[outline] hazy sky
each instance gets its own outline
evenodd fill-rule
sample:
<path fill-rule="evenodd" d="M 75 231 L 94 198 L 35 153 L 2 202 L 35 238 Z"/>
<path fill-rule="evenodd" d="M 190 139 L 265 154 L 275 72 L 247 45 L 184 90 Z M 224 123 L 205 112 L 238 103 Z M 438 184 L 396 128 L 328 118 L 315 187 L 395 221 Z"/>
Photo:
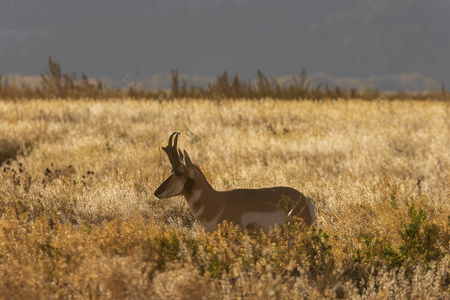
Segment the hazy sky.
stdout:
<path fill-rule="evenodd" d="M 279 76 L 300 73 L 302 66 L 310 73 L 320 72 L 335 77 L 367 78 L 371 76 L 395 76 L 403 73 L 416 72 L 431 78 L 439 85 L 444 82 L 450 87 L 450 1 L 446 0 L 338 0 L 183 0 L 76 0 L 0 0 L 0 74 L 14 73 L 24 75 L 40 74 L 46 69 L 48 56 L 52 56 L 63 68 L 65 72 L 83 72 L 92 77 L 108 77 L 122 80 L 129 77 L 138 80 L 158 74 L 169 74 L 171 68 L 178 68 L 181 73 L 203 76 L 215 76 L 226 70 L 233 74 L 237 72 L 243 78 L 254 78 L 258 67 L 267 75 Z"/>

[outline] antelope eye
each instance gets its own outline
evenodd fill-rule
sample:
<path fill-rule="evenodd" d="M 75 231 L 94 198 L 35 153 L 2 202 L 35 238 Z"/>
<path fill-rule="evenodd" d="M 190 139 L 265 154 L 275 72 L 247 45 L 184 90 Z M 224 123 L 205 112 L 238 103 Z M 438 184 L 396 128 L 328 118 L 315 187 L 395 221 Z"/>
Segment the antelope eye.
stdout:
<path fill-rule="evenodd" d="M 183 176 L 183 173 L 179 171 L 176 171 L 174 172 L 176 176 Z"/>

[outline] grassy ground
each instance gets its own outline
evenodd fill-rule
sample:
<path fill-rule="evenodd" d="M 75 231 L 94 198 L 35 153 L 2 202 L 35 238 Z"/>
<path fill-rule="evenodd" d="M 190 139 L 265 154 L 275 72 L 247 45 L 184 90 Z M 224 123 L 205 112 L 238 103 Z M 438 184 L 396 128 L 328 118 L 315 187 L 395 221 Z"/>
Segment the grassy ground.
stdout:
<path fill-rule="evenodd" d="M 450 106 L 448 102 L 426 101 L 267 101 L 228 101 L 216 102 L 196 100 L 167 102 L 126 100 L 108 101 L 80 100 L 37 100 L 20 102 L 0 102 L 0 214 L 0 298 L 154 298 L 195 299 L 216 297 L 261 299 L 296 298 L 445 298 L 450 297 L 450 171 Z M 206 235 L 190 213 L 183 199 L 158 200 L 152 195 L 155 189 L 170 172 L 169 160 L 160 149 L 173 131 L 181 132 L 180 147 L 186 149 L 216 189 L 251 188 L 285 185 L 296 188 L 312 199 L 317 209 L 317 222 L 311 229 L 295 222 L 272 233 L 270 237 L 258 234 L 244 235 L 233 226 L 225 225 L 218 233 Z"/>

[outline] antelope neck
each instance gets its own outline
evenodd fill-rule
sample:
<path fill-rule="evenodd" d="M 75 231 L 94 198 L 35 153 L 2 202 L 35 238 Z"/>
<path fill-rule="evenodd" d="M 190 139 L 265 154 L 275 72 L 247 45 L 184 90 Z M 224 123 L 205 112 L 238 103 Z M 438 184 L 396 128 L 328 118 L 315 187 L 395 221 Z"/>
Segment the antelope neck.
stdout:
<path fill-rule="evenodd" d="M 191 181 L 189 188 L 189 190 L 183 192 L 183 194 L 188 202 L 188 203 L 192 205 L 198 201 L 206 196 L 207 198 L 211 198 L 207 196 L 213 196 L 213 194 L 217 193 L 212 187 L 203 175 L 204 174 L 197 174 L 196 178 L 192 178 L 187 180 Z"/>
<path fill-rule="evenodd" d="M 214 190 L 208 182 L 204 176 L 204 175 L 199 172 L 195 176 L 194 182 L 189 191 L 184 191 L 183 195 L 186 199 L 194 215 L 200 222 L 207 221 L 214 218 L 221 210 L 223 205 L 223 201 L 220 201 L 220 193 Z"/>

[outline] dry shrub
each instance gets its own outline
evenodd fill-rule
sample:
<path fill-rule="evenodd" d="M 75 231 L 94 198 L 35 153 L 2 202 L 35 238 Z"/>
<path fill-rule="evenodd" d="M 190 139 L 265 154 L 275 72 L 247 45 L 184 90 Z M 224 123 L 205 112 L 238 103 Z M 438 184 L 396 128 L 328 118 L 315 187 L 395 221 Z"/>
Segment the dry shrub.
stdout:
<path fill-rule="evenodd" d="M 185 269 L 182 267 L 156 275 L 153 281 L 153 286 L 157 295 L 161 299 L 211 299 L 217 297 L 218 292 L 208 279 L 203 276 L 195 269 Z"/>

